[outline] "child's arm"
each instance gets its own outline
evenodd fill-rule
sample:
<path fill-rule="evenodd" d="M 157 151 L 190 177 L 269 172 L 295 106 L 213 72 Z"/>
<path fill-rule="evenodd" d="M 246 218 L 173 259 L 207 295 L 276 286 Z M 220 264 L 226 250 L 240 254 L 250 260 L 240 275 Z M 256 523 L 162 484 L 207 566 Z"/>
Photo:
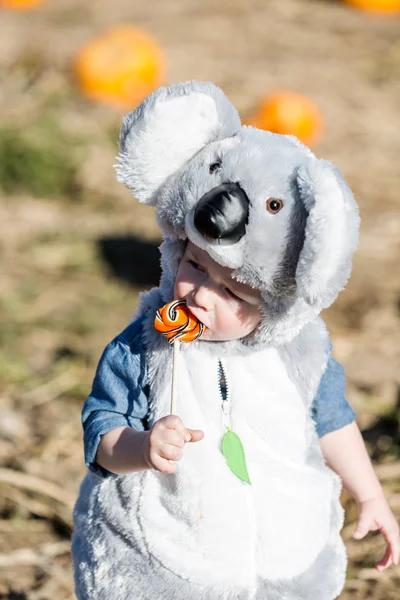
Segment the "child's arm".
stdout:
<path fill-rule="evenodd" d="M 157 421 L 150 431 L 138 431 L 129 426 L 115 428 L 102 435 L 96 455 L 96 463 L 111 472 L 121 474 L 153 468 L 166 474 L 174 473 L 177 469 L 175 462 L 182 459 L 184 443 L 200 441 L 204 436 L 203 431 L 186 429 L 180 417 L 172 414 Z"/>
<path fill-rule="evenodd" d="M 344 486 L 355 499 L 358 507 L 359 516 L 358 521 L 353 537 L 360 540 L 370 531 L 380 530 L 388 545 L 384 557 L 375 566 L 380 572 L 392 564 L 398 564 L 400 543 L 399 534 L 399 525 L 386 500 L 380 483 L 375 473 L 358 426 L 354 422 L 327 434 L 320 439 L 321 448 L 328 466 L 341 477 Z"/>

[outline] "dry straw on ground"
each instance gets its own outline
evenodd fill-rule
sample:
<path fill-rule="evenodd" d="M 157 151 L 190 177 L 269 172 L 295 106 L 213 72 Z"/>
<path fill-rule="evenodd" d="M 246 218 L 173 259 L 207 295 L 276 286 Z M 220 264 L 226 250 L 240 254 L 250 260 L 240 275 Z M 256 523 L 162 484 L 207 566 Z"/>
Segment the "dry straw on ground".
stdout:
<path fill-rule="evenodd" d="M 120 115 L 108 108 L 87 103 L 72 85 L 70 65 L 81 44 L 104 28 L 120 22 L 132 22 L 149 30 L 163 46 L 169 66 L 168 82 L 191 79 L 211 80 L 221 86 L 246 117 L 262 96 L 275 89 L 291 89 L 310 96 L 324 114 L 325 134 L 314 151 L 338 164 L 352 185 L 361 207 L 362 225 L 361 243 L 348 289 L 326 314 L 337 358 L 345 365 L 348 376 L 348 397 L 354 406 L 393 509 L 400 516 L 400 471 L 398 455 L 399 380 L 398 367 L 400 355 L 399 308 L 400 208 L 399 204 L 400 18 L 380 18 L 352 10 L 335 0 L 228 0 L 223 4 L 205 0 L 157 0 L 153 3 L 125 0 L 101 1 L 81 3 L 76 0 L 48 0 L 31 13 L 0 12 L 0 182 L 4 188 L 0 198 L 0 399 L 0 598 L 42 600 L 74 598 L 69 547 L 72 505 L 84 472 L 80 410 L 102 348 L 125 325 L 137 302 L 138 287 L 115 277 L 101 256 L 119 259 L 124 250 L 139 247 L 121 236 L 136 235 L 148 242 L 159 240 L 151 209 L 138 206 L 115 180 L 113 169 Z M 351 539 L 356 513 L 353 503 L 344 496 L 348 512 L 344 535 L 349 552 L 348 582 L 342 600 L 361 598 L 400 600 L 400 571 L 396 567 L 380 575 L 371 567 L 384 549 L 382 540 L 374 534 L 359 543 Z M 133 279 L 132 264 L 118 265 L 122 277 Z"/>

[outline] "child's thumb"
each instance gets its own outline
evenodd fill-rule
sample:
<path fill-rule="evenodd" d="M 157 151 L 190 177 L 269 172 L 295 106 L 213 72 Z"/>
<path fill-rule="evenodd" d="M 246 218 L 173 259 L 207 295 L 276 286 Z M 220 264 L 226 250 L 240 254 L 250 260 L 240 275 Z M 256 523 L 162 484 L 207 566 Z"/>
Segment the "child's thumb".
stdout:
<path fill-rule="evenodd" d="M 358 523 L 354 532 L 353 533 L 353 538 L 359 540 L 365 537 L 369 531 L 369 522 L 365 520 L 363 520 Z"/>
<path fill-rule="evenodd" d="M 190 435 L 190 439 L 186 439 L 186 441 L 191 442 L 196 442 L 202 440 L 204 437 L 204 432 L 201 430 L 195 430 L 187 429 L 188 435 L 189 437 Z"/>

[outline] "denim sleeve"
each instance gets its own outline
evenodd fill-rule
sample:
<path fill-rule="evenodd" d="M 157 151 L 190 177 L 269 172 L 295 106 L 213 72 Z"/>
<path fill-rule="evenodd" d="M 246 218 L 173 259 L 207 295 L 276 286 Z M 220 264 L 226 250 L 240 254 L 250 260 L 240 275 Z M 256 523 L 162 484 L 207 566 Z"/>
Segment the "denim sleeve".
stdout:
<path fill-rule="evenodd" d="M 147 426 L 146 418 L 148 413 L 147 372 L 144 354 L 141 341 L 141 324 L 137 322 L 132 324 L 106 347 L 99 362 L 93 383 L 92 390 L 84 404 L 82 412 L 82 421 L 84 433 L 84 441 L 85 463 L 90 470 L 101 476 L 107 476 L 111 473 L 94 462 L 101 436 L 112 429 L 122 426 L 131 426 L 138 430 L 144 430 Z"/>
<path fill-rule="evenodd" d="M 321 379 L 317 393 L 312 406 L 312 414 L 316 427 L 317 434 L 320 438 L 328 433 L 341 428 L 353 422 L 355 418 L 355 413 L 345 398 L 345 394 L 346 380 L 343 366 L 329 355 L 327 366 Z"/>

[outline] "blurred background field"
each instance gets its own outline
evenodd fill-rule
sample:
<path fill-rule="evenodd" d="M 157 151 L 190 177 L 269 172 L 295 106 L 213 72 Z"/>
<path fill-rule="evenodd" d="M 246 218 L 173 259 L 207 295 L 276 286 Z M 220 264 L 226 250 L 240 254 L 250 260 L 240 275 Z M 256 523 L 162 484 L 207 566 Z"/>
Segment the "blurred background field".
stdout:
<path fill-rule="evenodd" d="M 348 288 L 324 315 L 331 333 L 335 357 L 345 365 L 348 379 L 347 395 L 355 410 L 376 467 L 394 511 L 400 517 L 400 458 L 399 439 L 400 395 L 400 195 L 400 15 L 386 16 L 360 11 L 335 0 L 200 0 L 112 0 L 46 0 L 31 11 L 15 11 L 0 7 L 0 598 L 19 600 L 73 599 L 73 586 L 69 552 L 71 509 L 84 473 L 80 411 L 102 349 L 129 321 L 141 289 L 158 282 L 157 246 L 159 239 L 152 208 L 139 206 L 115 179 L 114 166 L 122 110 L 86 99 L 76 84 L 73 65 L 80 47 L 112 25 L 132 23 L 157 40 L 166 66 L 162 81 L 210 80 L 222 87 L 246 121 L 265 96 L 277 90 L 289 90 L 305 95 L 319 108 L 324 128 L 313 148 L 317 155 L 332 160 L 341 168 L 353 189 L 360 206 L 362 220 L 361 239 Z M 372 534 L 359 543 L 351 540 L 356 511 L 346 494 L 342 498 L 348 510 L 344 535 L 349 553 L 348 581 L 342 599 L 400 600 L 400 568 L 391 568 L 379 576 L 372 566 L 383 551 L 383 539 Z"/>

